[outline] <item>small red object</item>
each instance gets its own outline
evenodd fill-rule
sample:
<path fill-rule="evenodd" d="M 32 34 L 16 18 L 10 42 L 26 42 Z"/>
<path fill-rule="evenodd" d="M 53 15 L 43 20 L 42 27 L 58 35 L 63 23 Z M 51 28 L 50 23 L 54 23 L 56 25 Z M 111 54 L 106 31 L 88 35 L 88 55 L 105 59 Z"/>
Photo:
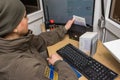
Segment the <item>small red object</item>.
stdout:
<path fill-rule="evenodd" d="M 52 20 L 51 18 L 50 23 L 53 24 L 54 22 L 53 18 Z"/>

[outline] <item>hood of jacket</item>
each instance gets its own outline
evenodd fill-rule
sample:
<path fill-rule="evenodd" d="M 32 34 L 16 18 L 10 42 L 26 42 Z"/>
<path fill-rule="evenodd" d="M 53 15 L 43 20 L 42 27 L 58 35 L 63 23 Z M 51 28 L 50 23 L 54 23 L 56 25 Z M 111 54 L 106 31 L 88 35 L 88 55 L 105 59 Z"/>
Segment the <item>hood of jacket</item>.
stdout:
<path fill-rule="evenodd" d="M 8 53 L 12 53 L 18 51 L 23 51 L 27 50 L 30 44 L 29 44 L 32 38 L 32 36 L 33 36 L 31 31 L 29 31 L 27 35 L 19 38 L 17 39 L 11 40 L 7 40 L 3 38 L 0 38 L 0 54 Z"/>

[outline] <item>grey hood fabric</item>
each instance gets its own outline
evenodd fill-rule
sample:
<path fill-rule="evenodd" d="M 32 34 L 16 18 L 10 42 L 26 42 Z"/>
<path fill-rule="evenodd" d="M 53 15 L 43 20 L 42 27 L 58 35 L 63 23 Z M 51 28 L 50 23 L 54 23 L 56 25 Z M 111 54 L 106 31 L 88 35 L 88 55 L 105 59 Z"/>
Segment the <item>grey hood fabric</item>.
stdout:
<path fill-rule="evenodd" d="M 0 37 L 4 36 L 12 32 L 17 26 L 21 21 L 23 18 L 25 12 L 25 8 L 23 4 L 20 0 L 0 0 Z"/>

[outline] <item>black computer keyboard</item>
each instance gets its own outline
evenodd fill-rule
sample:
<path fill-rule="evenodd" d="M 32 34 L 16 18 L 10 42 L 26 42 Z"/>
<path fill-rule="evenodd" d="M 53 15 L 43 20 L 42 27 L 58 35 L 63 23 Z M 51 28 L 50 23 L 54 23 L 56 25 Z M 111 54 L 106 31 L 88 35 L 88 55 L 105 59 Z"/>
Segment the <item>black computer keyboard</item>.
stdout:
<path fill-rule="evenodd" d="M 89 56 L 88 56 L 83 52 L 71 44 L 67 44 L 67 45 L 58 50 L 57 51 L 58 54 L 61 55 L 66 62 L 77 70 L 81 73 L 89 80 L 114 80 L 117 76 L 118 74 L 108 68 L 96 60 Z"/>

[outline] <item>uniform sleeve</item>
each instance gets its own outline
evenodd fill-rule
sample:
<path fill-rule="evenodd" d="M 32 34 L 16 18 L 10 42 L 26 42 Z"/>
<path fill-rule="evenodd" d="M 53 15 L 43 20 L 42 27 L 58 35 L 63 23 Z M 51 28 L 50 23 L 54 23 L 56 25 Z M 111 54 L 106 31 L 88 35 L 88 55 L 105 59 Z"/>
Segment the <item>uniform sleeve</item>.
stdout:
<path fill-rule="evenodd" d="M 33 58 L 27 57 L 29 58 L 25 57 L 27 58 L 22 58 L 15 61 L 15 63 L 10 70 L 12 70 L 8 73 L 10 73 L 9 77 L 11 80 L 15 79 L 13 80 L 50 80 L 45 73 L 46 71 L 46 67 L 47 67 L 49 66 L 45 65 L 41 62 L 40 61 Z M 58 74 L 58 80 L 78 80 L 76 76 L 69 65 L 63 61 L 60 61 L 56 63 L 55 66 L 56 71 Z M 49 71 L 48 69 L 47 74 Z"/>
<path fill-rule="evenodd" d="M 68 31 L 64 28 L 66 27 L 60 26 L 62 27 L 59 27 L 52 31 L 47 32 L 43 32 L 39 35 L 34 36 L 32 40 L 31 39 L 31 43 L 35 48 L 36 46 L 37 51 L 38 50 L 42 48 L 45 48 L 45 49 L 42 50 L 45 50 L 47 48 L 45 47 L 50 46 L 62 40 L 67 32 Z"/>
<path fill-rule="evenodd" d="M 77 76 L 76 75 L 73 71 L 71 67 L 65 62 L 61 60 L 57 60 L 59 61 L 55 62 L 55 65 L 54 65 L 57 72 L 58 72 L 59 76 L 59 80 L 78 80 Z"/>
<path fill-rule="evenodd" d="M 64 37 L 67 31 L 65 28 L 66 27 L 61 26 L 52 31 L 46 32 L 41 33 L 40 35 L 44 40 L 47 46 L 53 45 L 53 44 L 57 43 L 57 42 L 62 40 Z"/>

